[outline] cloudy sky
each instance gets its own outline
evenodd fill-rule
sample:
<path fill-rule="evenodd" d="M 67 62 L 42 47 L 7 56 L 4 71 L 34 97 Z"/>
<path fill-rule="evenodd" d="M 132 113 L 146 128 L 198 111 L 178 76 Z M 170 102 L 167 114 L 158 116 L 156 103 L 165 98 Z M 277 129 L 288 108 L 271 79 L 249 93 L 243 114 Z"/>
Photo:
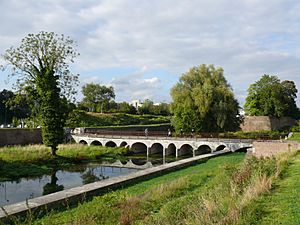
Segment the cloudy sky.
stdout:
<path fill-rule="evenodd" d="M 170 102 L 170 88 L 177 82 L 179 77 L 191 67 L 201 64 L 213 64 L 224 69 L 226 78 L 231 85 L 238 100 L 243 104 L 247 93 L 248 86 L 259 79 L 261 75 L 266 74 L 276 75 L 282 80 L 293 80 L 300 90 L 300 2 L 295 0 L 191 0 L 27 0 L 0 0 L 0 55 L 11 46 L 18 46 L 22 37 L 29 33 L 36 33 L 40 31 L 53 31 L 57 33 L 68 35 L 77 42 L 80 55 L 72 66 L 72 72 L 80 74 L 80 85 L 91 82 L 112 85 L 115 89 L 117 101 L 126 101 L 149 98 L 156 102 Z M 10 89 L 13 85 L 13 81 L 7 81 L 7 71 L 0 73 L 0 89 Z M 78 101 L 83 96 L 79 92 Z M 0 58 L 0 64 L 4 62 Z"/>

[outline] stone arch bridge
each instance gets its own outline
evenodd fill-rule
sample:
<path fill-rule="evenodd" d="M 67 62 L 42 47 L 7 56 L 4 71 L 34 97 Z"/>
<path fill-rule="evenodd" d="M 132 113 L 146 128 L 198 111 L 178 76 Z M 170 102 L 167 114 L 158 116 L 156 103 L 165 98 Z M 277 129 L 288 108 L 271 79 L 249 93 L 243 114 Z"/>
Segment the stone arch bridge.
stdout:
<path fill-rule="evenodd" d="M 221 139 L 211 138 L 207 139 L 199 138 L 184 138 L 162 137 L 156 137 L 126 136 L 103 135 L 81 134 L 73 134 L 72 136 L 76 143 L 84 144 L 89 145 L 95 145 L 111 147 L 124 147 L 129 148 L 132 152 L 137 153 L 144 153 L 148 156 L 154 154 L 162 154 L 163 157 L 171 155 L 177 157 L 186 155 L 195 156 L 203 154 L 211 153 L 217 151 L 226 149 L 233 152 L 242 150 L 246 150 L 252 147 L 252 140 L 246 139 Z"/>

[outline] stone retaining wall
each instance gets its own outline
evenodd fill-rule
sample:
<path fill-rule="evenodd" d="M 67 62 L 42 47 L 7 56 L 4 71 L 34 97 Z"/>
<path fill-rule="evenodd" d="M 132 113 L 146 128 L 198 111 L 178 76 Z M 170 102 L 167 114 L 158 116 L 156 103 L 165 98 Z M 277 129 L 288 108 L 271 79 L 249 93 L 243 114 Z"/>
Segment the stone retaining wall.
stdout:
<path fill-rule="evenodd" d="M 253 131 L 272 130 L 275 130 L 280 129 L 286 127 L 295 125 L 295 120 L 289 117 L 285 117 L 279 118 L 264 116 L 246 116 L 242 125 L 241 126 L 242 131 L 250 132 Z"/>
<path fill-rule="evenodd" d="M 41 144 L 42 140 L 41 129 L 34 129 L 14 128 L 3 128 L 5 129 L 0 129 L 0 146 L 14 145 L 18 145 L 37 144 Z"/>
<path fill-rule="evenodd" d="M 279 154 L 287 152 L 296 150 L 300 150 L 300 143 L 295 141 L 254 141 L 253 143 L 252 154 L 258 157 L 268 157 Z"/>

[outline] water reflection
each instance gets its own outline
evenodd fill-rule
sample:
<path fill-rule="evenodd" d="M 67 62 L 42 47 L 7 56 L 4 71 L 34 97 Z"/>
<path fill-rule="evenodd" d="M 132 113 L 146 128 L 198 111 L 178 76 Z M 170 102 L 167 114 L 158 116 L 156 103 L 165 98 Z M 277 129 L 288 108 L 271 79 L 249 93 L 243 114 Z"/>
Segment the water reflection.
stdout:
<path fill-rule="evenodd" d="M 54 169 L 48 176 L 48 174 L 41 177 L 29 178 L 23 178 L 13 181 L 0 182 L 0 206 L 2 206 L 19 202 L 44 195 L 78 186 L 89 183 L 106 179 L 110 177 L 114 177 L 128 174 L 136 171 L 139 169 L 127 168 L 119 168 L 94 164 L 89 164 L 87 165 L 79 165 L 75 167 L 69 168 L 68 167 L 68 171 L 64 170 L 58 170 Z"/>
<path fill-rule="evenodd" d="M 125 175 L 136 171 L 140 169 L 145 169 L 150 167 L 159 165 L 177 160 L 174 157 L 162 158 L 158 156 L 149 158 L 141 156 L 135 156 L 114 163 L 110 163 L 110 165 L 88 164 L 82 164 L 70 167 L 63 170 L 58 170 L 54 168 L 51 173 L 40 177 L 30 178 L 22 178 L 14 181 L 0 182 L 0 206 L 11 204 L 19 202 L 44 195 L 90 183 L 107 179 L 110 177 Z M 178 161 L 181 158 L 177 158 Z"/>
<path fill-rule="evenodd" d="M 43 195 L 45 195 L 60 191 L 61 191 L 65 188 L 64 187 L 63 185 L 58 185 L 57 183 L 58 179 L 56 175 L 57 171 L 58 170 L 53 170 L 51 173 L 51 178 L 50 183 L 47 183 L 43 188 Z"/>
<path fill-rule="evenodd" d="M 83 185 L 84 184 L 86 184 L 102 180 L 109 178 L 110 177 L 106 176 L 103 174 L 102 173 L 97 176 L 95 172 L 95 169 L 93 168 L 89 168 L 87 172 L 86 172 L 81 175 Z"/>

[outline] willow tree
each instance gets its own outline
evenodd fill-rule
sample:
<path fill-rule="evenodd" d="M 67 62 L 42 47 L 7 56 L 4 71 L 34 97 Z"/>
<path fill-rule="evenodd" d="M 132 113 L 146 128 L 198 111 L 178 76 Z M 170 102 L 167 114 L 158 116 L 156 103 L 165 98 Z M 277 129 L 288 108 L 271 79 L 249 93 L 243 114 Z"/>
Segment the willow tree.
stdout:
<path fill-rule="evenodd" d="M 181 76 L 178 83 L 171 89 L 171 94 L 173 101 L 171 105 L 171 109 L 174 115 L 172 123 L 176 130 L 190 131 L 194 130 L 196 132 L 209 132 L 232 131 L 238 129 L 240 123 L 239 110 L 239 106 L 231 88 L 224 77 L 222 68 L 216 68 L 212 65 L 207 66 L 203 64 L 192 68 Z"/>
<path fill-rule="evenodd" d="M 56 155 L 57 145 L 63 141 L 64 133 L 63 127 L 67 116 L 64 109 L 65 103 L 65 99 L 70 99 L 75 92 L 75 86 L 78 81 L 78 75 L 73 75 L 69 69 L 69 64 L 78 54 L 75 48 L 75 44 L 73 40 L 63 35 L 58 35 L 52 32 L 40 32 L 37 34 L 29 34 L 23 38 L 19 47 L 12 47 L 7 50 L 3 56 L 6 61 L 11 65 L 12 71 L 11 76 L 18 76 L 17 82 L 18 86 L 27 90 L 31 90 L 30 94 L 34 94 L 40 108 L 39 115 L 42 127 L 42 131 L 43 143 L 51 148 L 52 155 Z"/>

